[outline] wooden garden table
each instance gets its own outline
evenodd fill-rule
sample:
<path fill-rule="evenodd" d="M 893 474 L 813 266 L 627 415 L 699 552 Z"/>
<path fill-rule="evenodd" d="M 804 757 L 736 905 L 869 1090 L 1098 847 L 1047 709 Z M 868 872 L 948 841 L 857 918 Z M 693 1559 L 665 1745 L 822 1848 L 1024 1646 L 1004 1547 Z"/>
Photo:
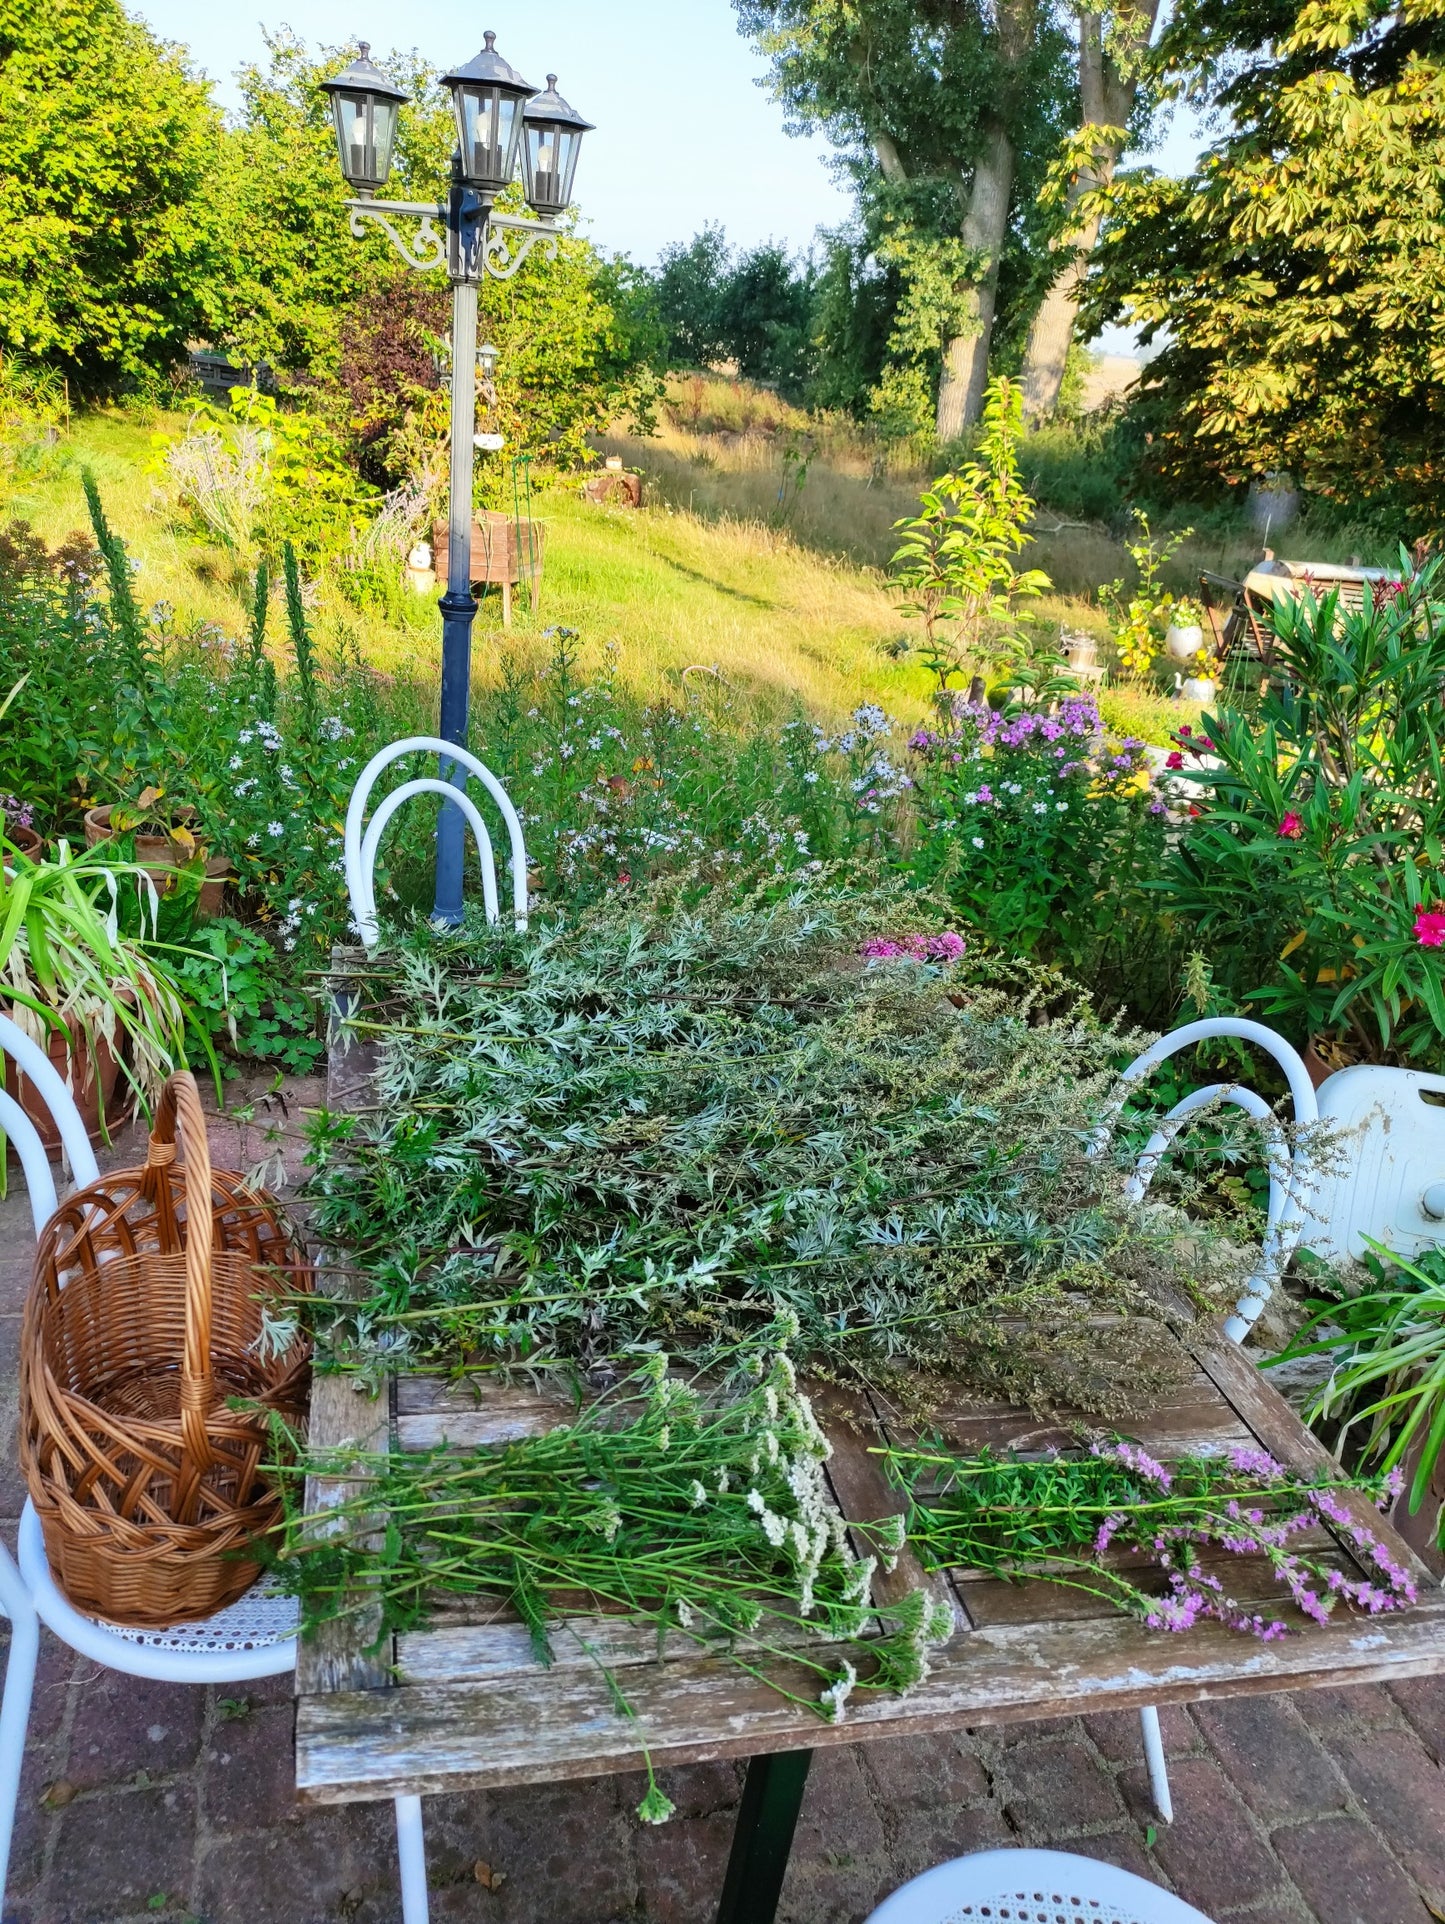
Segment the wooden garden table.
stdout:
<path fill-rule="evenodd" d="M 720 1903 L 719 1924 L 767 1924 L 774 1917 L 813 1748 L 989 1724 L 1282 1690 L 1398 1680 L 1445 1670 L 1445 1593 L 1411 1549 L 1360 1499 L 1349 1499 L 1421 1586 L 1418 1606 L 1372 1619 L 1343 1608 L 1324 1626 L 1283 1610 L 1295 1634 L 1266 1644 L 1206 1621 L 1183 1635 L 1151 1631 L 1091 1596 L 1038 1580 L 1016 1585 L 960 1569 L 926 1579 L 908 1557 L 874 1591 L 879 1602 L 925 1580 L 954 1607 L 956 1631 L 933 1655 L 931 1675 L 907 1697 L 854 1695 L 842 1724 L 829 1724 L 676 1633 L 658 1654 L 656 1629 L 612 1616 L 576 1625 L 617 1675 L 658 1768 L 745 1756 L 750 1762 Z M 638 1770 L 638 1730 L 615 1710 L 605 1680 L 576 1637 L 556 1635 L 553 1667 L 536 1663 L 525 1627 L 499 1602 L 478 1598 L 467 1613 L 451 1599 L 429 1630 L 397 1635 L 373 1651 L 378 1621 L 363 1611 L 304 1638 L 298 1656 L 296 1754 L 298 1796 L 316 1805 L 549 1782 Z M 457 1387 L 422 1375 L 397 1374 L 379 1396 L 358 1396 L 345 1378 L 317 1378 L 310 1435 L 317 1446 L 404 1450 L 496 1442 L 542 1431 L 566 1416 L 568 1405 L 517 1389 Z M 1333 1461 L 1242 1351 L 1203 1325 L 1184 1335 L 1185 1380 L 1130 1432 L 1157 1457 L 1252 1443 L 1299 1472 L 1318 1472 Z M 814 1406 L 835 1447 L 827 1469 L 835 1499 L 850 1521 L 877 1519 L 902 1506 L 867 1448 L 872 1439 L 911 1444 L 915 1435 L 876 1398 L 820 1390 Z M 960 1450 L 1035 1453 L 1075 1442 L 1067 1421 L 1042 1422 L 1023 1409 L 959 1390 L 933 1416 L 930 1429 Z M 1250 1602 L 1278 1596 L 1267 1562 L 1228 1557 L 1232 1591 Z M 308 1511 L 347 1493 L 334 1481 L 308 1489 Z M 332 1103 L 342 1107 L 347 1093 L 333 1070 Z"/>

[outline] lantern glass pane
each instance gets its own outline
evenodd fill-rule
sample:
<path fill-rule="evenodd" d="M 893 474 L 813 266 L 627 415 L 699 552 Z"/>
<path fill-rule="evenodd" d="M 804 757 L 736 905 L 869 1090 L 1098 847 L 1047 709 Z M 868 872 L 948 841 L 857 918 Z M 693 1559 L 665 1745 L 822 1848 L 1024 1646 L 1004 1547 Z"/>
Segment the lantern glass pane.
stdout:
<path fill-rule="evenodd" d="M 390 172 L 399 114 L 399 102 L 383 98 L 375 98 L 372 103 L 372 140 L 374 176 L 376 186 L 384 185 Z"/>
<path fill-rule="evenodd" d="M 496 87 L 461 86 L 455 91 L 456 111 L 464 177 L 476 185 L 498 191 L 510 182 L 515 168 L 517 134 L 519 130 L 519 101 Z"/>
<path fill-rule="evenodd" d="M 528 199 L 537 212 L 560 213 L 569 206 L 580 144 L 580 130 L 559 122 L 529 120 L 525 126 L 524 171 Z"/>
<path fill-rule="evenodd" d="M 365 95 L 335 94 L 333 98 L 333 112 L 340 166 L 344 177 L 353 185 L 369 183 L 370 177 L 368 166 L 367 101 Z"/>

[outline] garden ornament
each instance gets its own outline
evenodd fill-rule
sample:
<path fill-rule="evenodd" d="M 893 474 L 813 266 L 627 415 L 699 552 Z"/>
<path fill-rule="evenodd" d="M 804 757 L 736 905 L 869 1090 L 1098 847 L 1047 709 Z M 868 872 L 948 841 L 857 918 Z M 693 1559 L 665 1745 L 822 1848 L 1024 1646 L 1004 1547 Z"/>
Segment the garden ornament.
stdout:
<path fill-rule="evenodd" d="M 275 1592 L 263 1580 L 236 1603 L 201 1622 L 143 1629 L 115 1626 L 77 1610 L 60 1591 L 48 1566 L 40 1520 L 27 1499 L 19 1524 L 18 1565 L 0 1545 L 0 1608 L 11 1622 L 10 1647 L 0 1708 L 0 1902 L 3 1892 L 37 1655 L 39 1621 L 75 1652 L 114 1671 L 148 1680 L 193 1684 L 234 1684 L 292 1671 L 296 1654 L 297 1599 Z M 0 1057 L 9 1056 L 47 1107 L 57 1127 L 73 1177 L 81 1187 L 97 1181 L 99 1172 L 85 1128 L 61 1077 L 42 1050 L 9 1019 L 0 1016 Z M 16 1099 L 0 1088 L 0 1132 L 15 1145 L 25 1174 L 37 1236 L 57 1207 L 55 1179 L 35 1123 Z M 428 1924 L 428 1903 L 420 1797 L 397 1796 L 395 1804 L 404 1924 Z"/>
<path fill-rule="evenodd" d="M 433 553 L 429 544 L 421 540 L 411 548 L 408 555 L 406 570 L 408 584 L 416 593 L 428 593 L 435 590 L 437 579 L 433 563 Z"/>
<path fill-rule="evenodd" d="M 414 737 L 395 742 L 372 757 L 357 780 L 347 811 L 344 842 L 344 866 L 354 925 L 368 951 L 379 941 L 374 878 L 378 847 L 388 821 L 404 802 L 418 793 L 435 793 L 460 810 L 473 832 L 478 846 L 486 919 L 493 924 L 499 920 L 497 872 L 491 839 L 480 811 L 461 785 L 435 776 L 405 782 L 383 799 L 363 833 L 363 823 L 372 789 L 384 768 L 415 751 L 442 756 L 443 764 L 474 774 L 490 793 L 504 820 L 510 838 L 514 917 L 517 930 L 526 929 L 528 905 L 527 857 L 520 818 L 500 780 L 468 751 L 440 738 Z"/>
<path fill-rule="evenodd" d="M 1200 1924 L 1211 1924 L 1204 1914 L 1156 1885 L 1108 1863 L 1062 1851 L 1018 1849 L 999 1849 L 952 1860 L 909 1881 L 871 1913 L 865 1924 L 971 1924 L 971 1920 L 1017 1920 L 1017 1924 Z"/>

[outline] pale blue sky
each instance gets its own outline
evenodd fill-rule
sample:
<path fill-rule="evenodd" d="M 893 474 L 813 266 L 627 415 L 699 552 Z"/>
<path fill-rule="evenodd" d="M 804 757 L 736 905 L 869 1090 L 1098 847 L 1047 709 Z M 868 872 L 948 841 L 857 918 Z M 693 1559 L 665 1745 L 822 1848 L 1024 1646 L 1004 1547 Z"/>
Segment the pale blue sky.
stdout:
<path fill-rule="evenodd" d="M 375 50 L 415 46 L 428 60 L 443 66 L 467 59 L 480 47 L 484 28 L 496 29 L 499 49 L 535 85 L 556 70 L 561 92 L 598 128 L 584 143 L 576 194 L 588 231 L 597 243 L 650 264 L 669 241 L 689 239 L 707 221 L 722 222 L 733 244 L 749 245 L 771 237 L 805 249 L 819 225 L 836 225 L 849 214 L 848 197 L 831 176 L 825 142 L 784 135 L 781 110 L 756 83 L 766 65 L 741 36 L 729 0 L 549 0 L 542 6 L 487 0 L 483 8 L 442 0 L 243 0 L 199 6 L 193 0 L 129 0 L 161 37 L 186 44 L 227 108 L 238 104 L 232 75 L 263 52 L 262 28 L 286 24 L 312 45 L 370 40 Z M 1155 159 L 1164 166 L 1187 166 L 1196 145 L 1192 127 L 1182 127 Z"/>

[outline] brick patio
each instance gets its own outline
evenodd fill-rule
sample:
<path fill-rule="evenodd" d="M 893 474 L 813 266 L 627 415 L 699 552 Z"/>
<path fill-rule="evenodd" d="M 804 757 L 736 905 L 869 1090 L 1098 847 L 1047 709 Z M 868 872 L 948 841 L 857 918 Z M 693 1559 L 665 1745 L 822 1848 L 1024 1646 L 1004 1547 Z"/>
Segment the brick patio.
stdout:
<path fill-rule="evenodd" d="M 1155 1833 L 1132 1715 L 976 1730 L 954 1739 L 893 1740 L 820 1753 L 813 1767 L 780 1915 L 789 1924 L 854 1924 L 905 1878 L 952 1855 L 1009 1842 L 1061 1847 L 1114 1861 L 1170 1887 L 1222 1924 L 1445 1924 L 1445 1679 L 1234 1701 L 1163 1713 L 1178 1817 Z M 399 1911 L 389 1805 L 300 1814 L 292 1799 L 289 1679 L 222 1692 L 137 1683 L 75 1659 L 49 1639 L 43 1644 L 4 1924 L 131 1924 L 134 1919 L 205 1920 L 205 1924 L 395 1924 Z M 432 1800 L 426 1806 L 434 1919 L 496 1924 L 712 1924 L 740 1786 L 740 1770 L 719 1764 L 664 1775 L 679 1816 L 655 1830 L 631 1817 L 642 1784 L 631 1778 Z M 21 1493 L 14 1457 L 14 1356 L 32 1237 L 23 1190 L 13 1162 L 11 1194 L 0 1205 L 0 1525 L 12 1546 Z M 289 1120 L 273 1105 L 239 1135 L 242 1167 L 264 1155 L 267 1117 L 292 1141 L 296 1109 L 320 1095 L 316 1084 L 291 1087 Z"/>

